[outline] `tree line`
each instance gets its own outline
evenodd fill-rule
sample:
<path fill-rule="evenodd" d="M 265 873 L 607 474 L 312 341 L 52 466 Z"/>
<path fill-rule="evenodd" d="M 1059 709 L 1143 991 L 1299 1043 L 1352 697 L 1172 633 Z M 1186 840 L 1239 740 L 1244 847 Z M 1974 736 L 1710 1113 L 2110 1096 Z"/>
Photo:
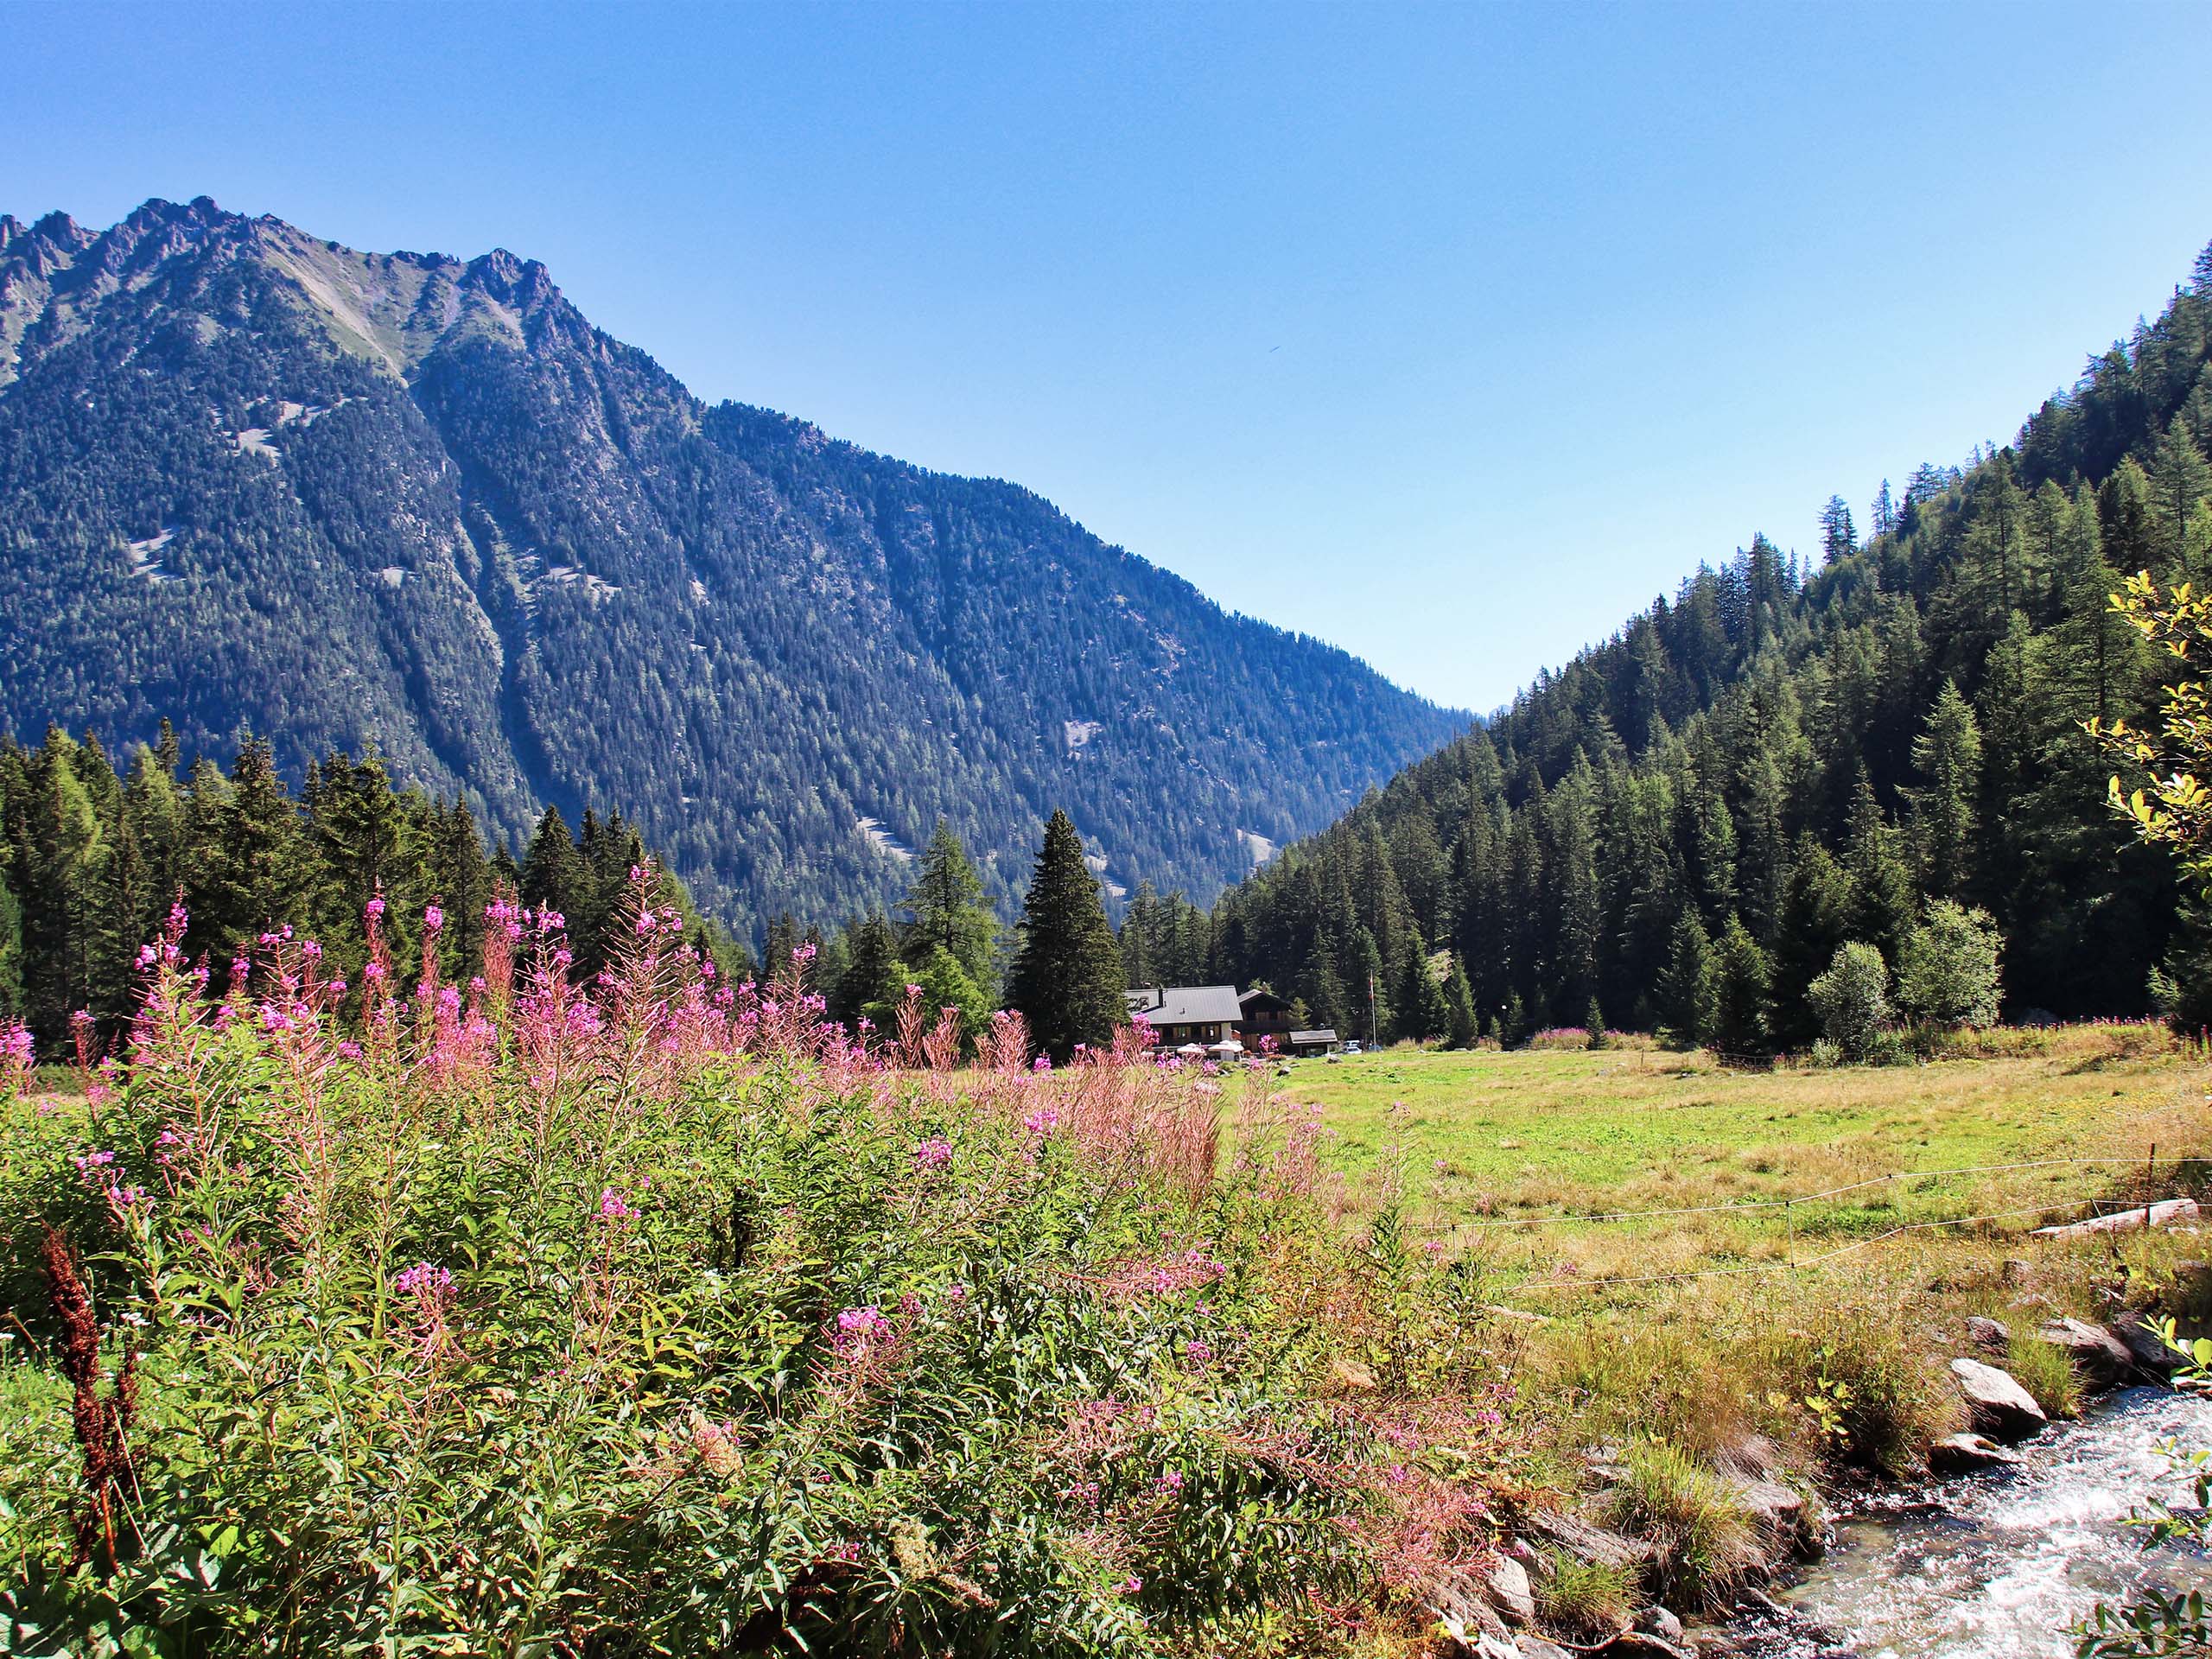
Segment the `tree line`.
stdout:
<path fill-rule="evenodd" d="M 25 1022 L 43 1047 L 59 1043 L 80 1010 L 112 1033 L 135 1009 L 139 950 L 180 901 L 188 914 L 185 948 L 221 985 L 240 946 L 286 926 L 318 939 L 335 969 L 357 982 L 367 951 L 363 906 L 379 893 L 388 900 L 385 931 L 402 961 L 418 957 L 424 906 L 439 904 L 448 920 L 436 939 L 442 975 L 465 982 L 480 959 L 486 906 L 500 890 L 563 916 L 577 974 L 595 975 L 620 941 L 617 908 L 631 870 L 649 861 L 639 831 L 619 814 L 585 813 L 573 833 L 556 808 L 543 812 L 521 859 L 486 842 L 466 803 L 397 783 L 380 754 L 332 752 L 308 766 L 302 789 L 289 791 L 265 740 L 248 739 L 226 769 L 205 757 L 184 766 L 175 731 L 164 721 L 155 742 L 137 744 L 118 765 L 92 734 L 79 741 L 54 728 L 33 747 L 0 741 L 0 1014 Z M 691 940 L 729 971 L 747 971 L 747 952 L 698 915 L 679 883 L 661 874 L 662 901 L 680 908 Z"/>

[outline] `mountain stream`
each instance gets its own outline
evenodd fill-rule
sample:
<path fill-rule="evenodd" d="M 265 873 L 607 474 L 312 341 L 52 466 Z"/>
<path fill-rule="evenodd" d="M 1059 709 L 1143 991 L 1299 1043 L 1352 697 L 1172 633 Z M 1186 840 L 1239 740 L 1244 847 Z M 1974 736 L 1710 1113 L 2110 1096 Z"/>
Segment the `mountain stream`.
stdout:
<path fill-rule="evenodd" d="M 1957 1477 L 1900 1497 L 1877 1501 L 1838 1520 L 1827 1555 L 1777 1599 L 1794 1616 L 1733 1626 L 1743 1651 L 1767 1659 L 2066 1659 L 2075 1650 L 2069 1628 L 2103 1600 L 2118 1601 L 2144 1589 L 2212 1591 L 2212 1560 L 2189 1547 L 2145 1548 L 2141 1530 L 2121 1524 L 2151 1497 L 2186 1506 L 2194 1495 L 2155 1448 L 2169 1437 L 2189 1447 L 2212 1445 L 2212 1396 L 2137 1387 L 2107 1397 L 2078 1421 L 2057 1426 L 2021 1446 L 2023 1467 Z"/>

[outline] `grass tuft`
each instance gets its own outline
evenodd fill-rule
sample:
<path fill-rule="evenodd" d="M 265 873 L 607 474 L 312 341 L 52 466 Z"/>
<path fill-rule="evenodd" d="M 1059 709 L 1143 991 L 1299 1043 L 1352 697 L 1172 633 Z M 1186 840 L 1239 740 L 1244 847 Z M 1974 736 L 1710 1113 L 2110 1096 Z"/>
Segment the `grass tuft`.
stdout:
<path fill-rule="evenodd" d="M 1758 1520 L 1738 1488 L 1671 1443 L 1649 1438 L 1632 1444 L 1624 1454 L 1623 1478 L 1611 1496 L 1613 1524 L 1655 1546 L 1654 1589 L 1665 1604 L 1690 1610 L 1712 1605 L 1735 1590 L 1764 1560 Z"/>
<path fill-rule="evenodd" d="M 1606 1641 L 1627 1627 L 1633 1616 L 1636 1585 L 1627 1567 L 1583 1560 L 1559 1549 L 1545 1551 L 1532 1585 L 1538 1621 L 1547 1630 L 1573 1641 Z"/>
<path fill-rule="evenodd" d="M 2015 1330 L 2009 1337 L 2006 1369 L 2051 1419 L 2070 1419 L 2080 1415 L 2083 1395 L 2081 1381 L 2066 1351 L 2031 1333 Z"/>

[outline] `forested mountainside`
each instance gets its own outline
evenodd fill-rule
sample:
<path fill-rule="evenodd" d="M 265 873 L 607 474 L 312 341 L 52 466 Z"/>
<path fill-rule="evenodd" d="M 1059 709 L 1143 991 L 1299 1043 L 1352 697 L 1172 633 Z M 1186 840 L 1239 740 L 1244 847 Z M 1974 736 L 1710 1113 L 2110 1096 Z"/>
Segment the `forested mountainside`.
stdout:
<path fill-rule="evenodd" d="M 327 749 L 378 750 L 398 778 L 464 801 L 498 840 L 518 842 L 546 805 L 626 812 L 708 907 L 750 933 L 779 911 L 827 918 L 895 894 L 906 853 L 945 817 L 1005 893 L 1022 881 L 1044 817 L 1065 804 L 1106 878 L 1133 887 L 1138 872 L 1207 898 L 1251 868 L 1253 848 L 1313 831 L 1465 721 L 1394 687 L 1341 651 L 1220 610 L 1186 582 L 1096 538 L 1036 496 L 1007 484 L 942 476 L 869 454 L 764 410 L 702 404 L 644 353 L 595 331 L 534 262 L 359 252 L 201 200 L 149 203 L 108 232 L 0 217 L 0 725 L 28 741 L 52 723 L 95 734 L 119 758 L 172 719 L 183 754 L 231 758 L 250 731 L 267 734 L 278 772 L 296 782 Z"/>
<path fill-rule="evenodd" d="M 1955 469 L 1922 466 L 1896 500 L 1885 482 L 1863 546 L 1845 504 L 1829 502 L 1821 557 L 1804 570 L 1762 537 L 1720 570 L 1705 569 L 1560 672 L 1545 674 L 1499 716 L 1414 767 L 1221 899 L 1212 919 L 1213 971 L 1300 995 L 1317 1018 L 1364 1033 L 1368 976 L 1377 983 L 1383 1032 L 1419 1026 L 1420 980 L 1448 949 L 1463 963 L 1486 1024 L 1583 1024 L 1593 999 L 1615 1025 L 1692 1024 L 1686 1003 L 1718 960 L 1763 1007 L 1764 1037 L 1786 1044 L 1815 1033 L 1804 989 L 1847 938 L 1874 942 L 1890 963 L 1928 898 L 1985 906 L 2002 926 L 2008 1011 L 2079 1015 L 2143 1009 L 2152 971 L 2176 941 L 2177 896 L 2167 859 L 2138 848 L 2105 801 L 2109 766 L 2078 722 L 2156 714 L 2161 664 L 2106 601 L 2124 572 L 2202 582 L 2212 571 L 2211 248 L 2158 319 L 2092 361 L 2076 386 L 2044 404 L 2009 446 Z"/>

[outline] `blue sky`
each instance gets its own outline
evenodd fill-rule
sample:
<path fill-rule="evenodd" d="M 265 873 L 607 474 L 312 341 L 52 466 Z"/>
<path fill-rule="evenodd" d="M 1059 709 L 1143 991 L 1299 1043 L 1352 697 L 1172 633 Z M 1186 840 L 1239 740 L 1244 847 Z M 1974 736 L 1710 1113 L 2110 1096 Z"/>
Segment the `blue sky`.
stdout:
<path fill-rule="evenodd" d="M 109 223 L 145 197 L 203 194 L 359 246 L 539 257 L 594 322 L 652 353 L 703 397 L 766 404 L 928 467 L 1014 479 L 1235 608 L 1335 640 L 1440 702 L 1485 709 L 1758 530 L 1802 550 L 1831 490 L 1865 510 L 1879 480 L 2012 435 L 2024 413 L 2167 295 L 2212 233 L 2212 171 L 2202 157 L 2202 6 L 995 7 L 91 6 L 3 3 L 10 65 L 0 209 Z"/>

